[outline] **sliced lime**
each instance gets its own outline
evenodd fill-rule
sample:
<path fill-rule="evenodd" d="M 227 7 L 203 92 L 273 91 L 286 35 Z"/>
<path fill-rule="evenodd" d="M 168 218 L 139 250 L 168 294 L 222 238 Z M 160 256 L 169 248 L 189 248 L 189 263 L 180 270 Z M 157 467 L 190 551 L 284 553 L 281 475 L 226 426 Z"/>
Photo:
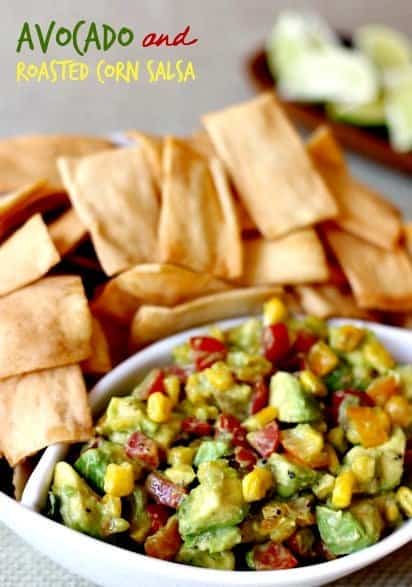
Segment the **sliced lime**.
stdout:
<path fill-rule="evenodd" d="M 385 109 L 383 97 L 380 97 L 375 100 L 366 104 L 358 105 L 334 103 L 328 103 L 326 106 L 326 111 L 329 117 L 337 121 L 351 124 L 359 126 L 380 126 L 385 124 Z"/>
<path fill-rule="evenodd" d="M 278 80 L 278 90 L 286 98 L 300 101 L 321 102 L 335 102 L 355 105 L 369 103 L 376 99 L 378 92 L 378 81 L 375 69 L 369 60 L 360 52 L 337 46 L 331 46 L 307 51 L 294 60 L 293 64 L 286 70 Z"/>
<path fill-rule="evenodd" d="M 267 42 L 266 47 L 267 61 L 273 76 L 277 77 L 285 73 L 297 58 L 308 50 L 333 45 L 338 43 L 337 37 L 324 20 L 313 14 L 304 14 L 291 11 L 284 11 L 278 16 Z"/>
<path fill-rule="evenodd" d="M 404 65 L 412 61 L 412 45 L 408 37 L 397 31 L 384 25 L 373 24 L 364 26 L 357 30 L 354 36 L 355 45 L 370 58 L 377 67 L 383 71 Z"/>
<path fill-rule="evenodd" d="M 412 151 L 412 77 L 408 79 L 404 77 L 398 86 L 391 87 L 387 92 L 385 103 L 385 108 L 387 124 L 391 143 L 394 149 L 400 152 L 407 152 Z"/>

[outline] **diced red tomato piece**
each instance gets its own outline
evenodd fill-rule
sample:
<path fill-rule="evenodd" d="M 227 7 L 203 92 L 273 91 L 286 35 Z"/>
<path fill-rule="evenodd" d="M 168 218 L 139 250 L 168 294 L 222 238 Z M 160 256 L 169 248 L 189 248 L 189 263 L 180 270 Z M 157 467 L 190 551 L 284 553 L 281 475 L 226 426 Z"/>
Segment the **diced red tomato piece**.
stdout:
<path fill-rule="evenodd" d="M 169 507 L 175 509 L 179 506 L 186 494 L 184 488 L 177 485 L 169 480 L 164 476 L 157 473 L 153 472 L 148 475 L 146 482 L 146 488 L 148 492 L 158 504 L 161 504 Z"/>
<path fill-rule="evenodd" d="M 307 366 L 305 355 L 302 353 L 297 354 L 292 352 L 293 353 L 288 354 L 284 359 L 280 360 L 277 364 L 278 369 L 284 371 L 290 372 L 292 373 L 305 370 Z"/>
<path fill-rule="evenodd" d="M 252 415 L 258 412 L 262 409 L 267 406 L 269 397 L 269 389 L 263 377 L 254 383 L 254 389 L 251 400 L 250 411 Z"/>
<path fill-rule="evenodd" d="M 149 556 L 165 560 L 172 560 L 176 555 L 182 543 L 178 528 L 178 520 L 173 516 L 167 521 L 166 525 L 162 527 L 154 534 L 146 539 L 144 546 L 145 553 Z"/>
<path fill-rule="evenodd" d="M 290 348 L 290 344 L 289 335 L 287 327 L 284 323 L 278 323 L 267 326 L 263 329 L 262 340 L 264 356 L 270 361 L 276 363 L 285 358 Z"/>
<path fill-rule="evenodd" d="M 280 544 L 271 541 L 269 542 L 255 547 L 253 553 L 255 566 L 256 570 L 286 569 L 296 567 L 298 563 L 298 561 L 291 552 L 290 550 L 281 544 Z"/>
<path fill-rule="evenodd" d="M 245 469 L 249 471 L 253 469 L 258 459 L 256 453 L 251 449 L 246 448 L 242 446 L 236 446 L 235 449 L 235 461 L 239 464 L 240 468 Z"/>
<path fill-rule="evenodd" d="M 251 445 L 262 457 L 267 458 L 278 448 L 280 440 L 280 431 L 277 422 L 273 421 L 260 430 L 248 434 L 248 440 Z"/>
<path fill-rule="evenodd" d="M 295 340 L 292 348 L 294 352 L 299 353 L 307 353 L 313 345 L 319 340 L 317 336 L 306 330 L 302 329 L 297 331 Z"/>
<path fill-rule="evenodd" d="M 220 437 L 222 436 L 230 439 L 233 446 L 242 446 L 248 449 L 249 445 L 246 438 L 247 430 L 241 426 L 240 421 L 234 416 L 230 414 L 220 414 L 216 422 L 216 429 L 215 436 Z"/>
<path fill-rule="evenodd" d="M 173 513 L 170 509 L 165 506 L 161 504 L 148 504 L 146 508 L 147 512 L 149 515 L 151 523 L 150 533 L 153 534 L 157 532 L 160 528 L 164 526 L 169 518 Z"/>
<path fill-rule="evenodd" d="M 140 398 L 143 400 L 147 399 L 152 393 L 159 392 L 165 393 L 164 383 L 164 379 L 165 375 L 163 369 L 156 369 L 147 376 L 147 381 L 145 380 L 140 392 Z"/>
<path fill-rule="evenodd" d="M 213 428 L 211 424 L 205 421 L 200 420 L 195 417 L 187 417 L 181 422 L 182 431 L 197 437 L 208 436 L 212 434 Z"/>
<path fill-rule="evenodd" d="M 287 545 L 291 550 L 294 554 L 302 558 L 309 558 L 314 556 L 314 535 L 312 531 L 308 528 L 303 528 L 305 529 L 300 529 L 296 532 L 286 541 Z"/>
<path fill-rule="evenodd" d="M 328 406 L 328 414 L 330 419 L 333 423 L 337 424 L 339 420 L 339 412 L 342 402 L 349 396 L 356 397 L 359 401 L 359 406 L 367 406 L 372 407 L 375 405 L 372 399 L 368 396 L 366 392 L 363 392 L 351 389 L 336 391 L 332 394 L 330 406 Z"/>
<path fill-rule="evenodd" d="M 197 352 L 211 353 L 222 352 L 226 353 L 227 349 L 226 345 L 221 341 L 213 337 L 207 336 L 196 336 L 191 338 L 190 339 L 190 345 L 193 350 Z"/>
<path fill-rule="evenodd" d="M 136 459 L 142 462 L 146 466 L 152 469 L 156 469 L 159 465 L 160 461 L 159 449 L 157 443 L 142 433 L 137 431 L 130 436 L 125 446 L 125 452 L 129 458 Z"/>

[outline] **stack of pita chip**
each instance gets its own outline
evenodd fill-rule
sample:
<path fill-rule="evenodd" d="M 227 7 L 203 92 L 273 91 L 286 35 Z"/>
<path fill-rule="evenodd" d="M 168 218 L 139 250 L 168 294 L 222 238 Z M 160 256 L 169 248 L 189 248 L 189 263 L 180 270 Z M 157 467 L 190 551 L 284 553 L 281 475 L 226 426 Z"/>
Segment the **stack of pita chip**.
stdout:
<path fill-rule="evenodd" d="M 60 136 L 23 137 L 0 142 L 0 225 L 0 451 L 12 466 L 18 465 L 16 479 L 26 478 L 26 458 L 56 441 L 81 442 L 92 433 L 86 388 L 114 365 L 144 345 L 184 329 L 235 316 L 259 313 L 263 301 L 274 295 L 284 295 L 296 310 L 325 317 L 336 316 L 367 318 L 408 325 L 412 314 L 412 225 L 405 224 L 394 205 L 352 176 L 337 142 L 327 128 L 318 129 L 305 145 L 286 117 L 273 93 L 265 93 L 253 100 L 203 117 L 203 128 L 187 138 L 151 136 L 134 130 L 126 133 L 131 145 L 121 148 L 99 138 Z"/>

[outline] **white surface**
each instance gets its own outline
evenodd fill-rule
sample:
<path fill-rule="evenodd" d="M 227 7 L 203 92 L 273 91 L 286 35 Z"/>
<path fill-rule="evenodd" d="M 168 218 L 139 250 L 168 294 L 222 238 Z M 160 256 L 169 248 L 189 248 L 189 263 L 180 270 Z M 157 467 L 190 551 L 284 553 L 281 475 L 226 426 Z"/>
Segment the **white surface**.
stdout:
<path fill-rule="evenodd" d="M 78 572 L 84 577 L 105 587 L 133 587 L 138 575 L 140 587 L 154 587 L 166 579 L 169 585 L 183 587 L 230 586 L 256 586 L 256 573 L 218 571 L 207 569 L 201 569 L 158 560 L 121 549 L 73 531 L 34 512 L 42 508 L 49 488 L 54 465 L 64 454 L 64 445 L 57 445 L 47 449 L 27 485 L 20 505 L 0 493 L 0 519 L 24 539 L 55 561 L 73 572 Z M 412 519 L 387 537 L 371 547 L 329 562 L 295 569 L 259 573 L 259 585 L 266 586 L 275 584 L 280 587 L 323 585 L 373 563 L 409 542 L 412 538 Z M 112 396 L 128 394 L 139 378 L 152 368 L 170 362 L 171 350 L 191 337 L 204 332 L 205 328 L 197 328 L 165 339 L 146 348 L 117 367 L 100 381 L 91 393 L 92 410 L 96 417 L 103 410 Z M 412 332 L 372 323 L 363 323 L 375 333 L 399 362 L 412 362 Z M 222 329 L 238 324 L 240 319 L 220 322 Z M 336 320 L 335 323 L 350 322 L 363 324 L 359 321 Z"/>

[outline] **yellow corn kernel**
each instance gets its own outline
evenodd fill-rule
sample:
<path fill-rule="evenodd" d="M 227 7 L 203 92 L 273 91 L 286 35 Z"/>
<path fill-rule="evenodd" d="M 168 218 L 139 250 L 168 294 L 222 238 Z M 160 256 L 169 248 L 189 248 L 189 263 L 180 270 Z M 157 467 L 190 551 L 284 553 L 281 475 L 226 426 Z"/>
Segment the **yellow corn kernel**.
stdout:
<path fill-rule="evenodd" d="M 175 465 L 165 470 L 164 473 L 167 478 L 174 483 L 178 485 L 186 486 L 193 482 L 196 476 L 193 469 L 190 465 L 183 464 L 179 465 Z"/>
<path fill-rule="evenodd" d="M 398 490 L 396 494 L 396 498 L 398 503 L 402 510 L 405 515 L 410 518 L 412 517 L 412 490 L 405 486 L 401 486 Z"/>
<path fill-rule="evenodd" d="M 169 465 L 173 466 L 184 465 L 191 465 L 194 457 L 195 452 L 196 452 L 194 448 L 186 446 L 180 446 L 169 449 L 167 457 L 167 461 Z"/>
<path fill-rule="evenodd" d="M 319 341 L 312 346 L 308 354 L 308 363 L 312 372 L 321 377 L 326 375 L 335 369 L 338 364 L 339 360 L 337 356 L 329 346 L 324 341 Z"/>
<path fill-rule="evenodd" d="M 362 483 L 369 483 L 373 479 L 375 475 L 375 471 L 376 463 L 375 459 L 372 455 L 364 454 L 356 457 L 352 463 L 351 467 L 354 474 L 357 480 Z"/>
<path fill-rule="evenodd" d="M 340 452 L 343 453 L 347 450 L 347 444 L 344 431 L 342 427 L 337 426 L 329 430 L 327 437 L 329 442 Z"/>
<path fill-rule="evenodd" d="M 331 473 L 336 474 L 337 474 L 340 468 L 340 463 L 336 452 L 334 448 L 331 444 L 325 444 L 325 449 L 328 455 L 329 459 L 329 463 L 328 468 Z"/>
<path fill-rule="evenodd" d="M 197 418 L 204 421 L 211 419 L 217 419 L 219 412 L 218 408 L 216 406 L 203 404 L 193 406 L 193 415 Z"/>
<path fill-rule="evenodd" d="M 243 496 L 246 502 L 250 502 L 257 501 L 263 498 L 269 489 L 272 487 L 273 481 L 272 475 L 269 470 L 259 467 L 257 467 L 245 476 L 242 481 L 242 490 Z"/>
<path fill-rule="evenodd" d="M 179 378 L 175 375 L 171 375 L 164 378 L 164 387 L 167 394 L 175 406 L 179 402 L 180 390 L 180 383 Z"/>
<path fill-rule="evenodd" d="M 105 493 L 115 497 L 122 497 L 132 494 L 134 487 L 134 474 L 132 465 L 126 462 L 121 464 L 117 464 L 111 463 L 107 466 L 104 478 L 104 489 Z"/>
<path fill-rule="evenodd" d="M 209 337 L 210 336 L 222 342 L 225 342 L 225 336 L 224 331 L 215 325 L 212 325 L 208 330 Z"/>
<path fill-rule="evenodd" d="M 391 501 L 387 501 L 389 502 L 385 504 L 384 509 L 384 514 L 386 521 L 390 524 L 394 524 L 398 523 L 401 518 L 401 515 L 398 507 L 396 503 Z"/>
<path fill-rule="evenodd" d="M 227 365 L 224 362 L 220 361 L 215 363 L 212 367 L 206 369 L 204 373 L 207 379 L 212 386 L 219 391 L 226 391 L 234 385 L 234 381 L 232 373 Z"/>
<path fill-rule="evenodd" d="M 170 417 L 173 406 L 172 400 L 167 396 L 160 392 L 155 392 L 150 395 L 147 401 L 147 414 L 150 419 L 154 422 L 159 423 L 163 423 L 168 421 Z"/>
<path fill-rule="evenodd" d="M 267 406 L 255 414 L 247 418 L 242 424 L 248 431 L 254 431 L 262 428 L 277 417 L 278 413 L 277 409 L 273 406 Z"/>
<path fill-rule="evenodd" d="M 121 516 L 122 505 L 120 497 L 118 497 L 108 494 L 106 494 L 102 497 L 101 502 L 104 507 L 106 512 L 114 518 L 120 518 Z"/>
<path fill-rule="evenodd" d="M 370 365 L 380 373 L 384 372 L 395 367 L 395 362 L 393 358 L 385 347 L 376 339 L 372 339 L 364 345 L 363 349 L 363 353 L 366 360 Z"/>
<path fill-rule="evenodd" d="M 350 505 L 355 484 L 356 480 L 354 473 L 351 471 L 344 471 L 338 475 L 335 481 L 335 485 L 332 494 L 332 498 L 331 500 L 333 507 L 341 509 L 348 507 Z"/>
<path fill-rule="evenodd" d="M 400 395 L 395 395 L 389 398 L 384 407 L 384 409 L 389 416 L 392 423 L 396 426 L 400 426 L 405 428 L 409 426 L 412 422 L 412 404 L 410 404 L 406 398 Z"/>
<path fill-rule="evenodd" d="M 288 317 L 288 312 L 287 308 L 281 299 L 277 297 L 274 297 L 269 300 L 263 305 L 263 321 L 265 325 L 269 325 L 284 321 Z"/>
<path fill-rule="evenodd" d="M 208 386 L 205 383 L 205 376 L 203 371 L 199 372 L 190 374 L 187 380 L 185 387 L 187 397 L 192 404 L 203 404 L 209 401 L 212 397 L 212 393 Z"/>
<path fill-rule="evenodd" d="M 329 473 L 325 473 L 312 488 L 313 492 L 319 500 L 323 500 L 327 498 L 333 491 L 335 483 L 335 477 Z"/>
<path fill-rule="evenodd" d="M 343 325 L 338 327 L 334 338 L 334 343 L 333 345 L 336 350 L 344 352 L 350 352 L 356 349 L 362 341 L 365 335 L 365 330 L 353 325 Z"/>
<path fill-rule="evenodd" d="M 314 395 L 318 397 L 325 397 L 327 394 L 327 389 L 325 385 L 319 377 L 309 370 L 305 370 L 300 373 L 299 378 L 302 385 L 305 391 Z"/>

